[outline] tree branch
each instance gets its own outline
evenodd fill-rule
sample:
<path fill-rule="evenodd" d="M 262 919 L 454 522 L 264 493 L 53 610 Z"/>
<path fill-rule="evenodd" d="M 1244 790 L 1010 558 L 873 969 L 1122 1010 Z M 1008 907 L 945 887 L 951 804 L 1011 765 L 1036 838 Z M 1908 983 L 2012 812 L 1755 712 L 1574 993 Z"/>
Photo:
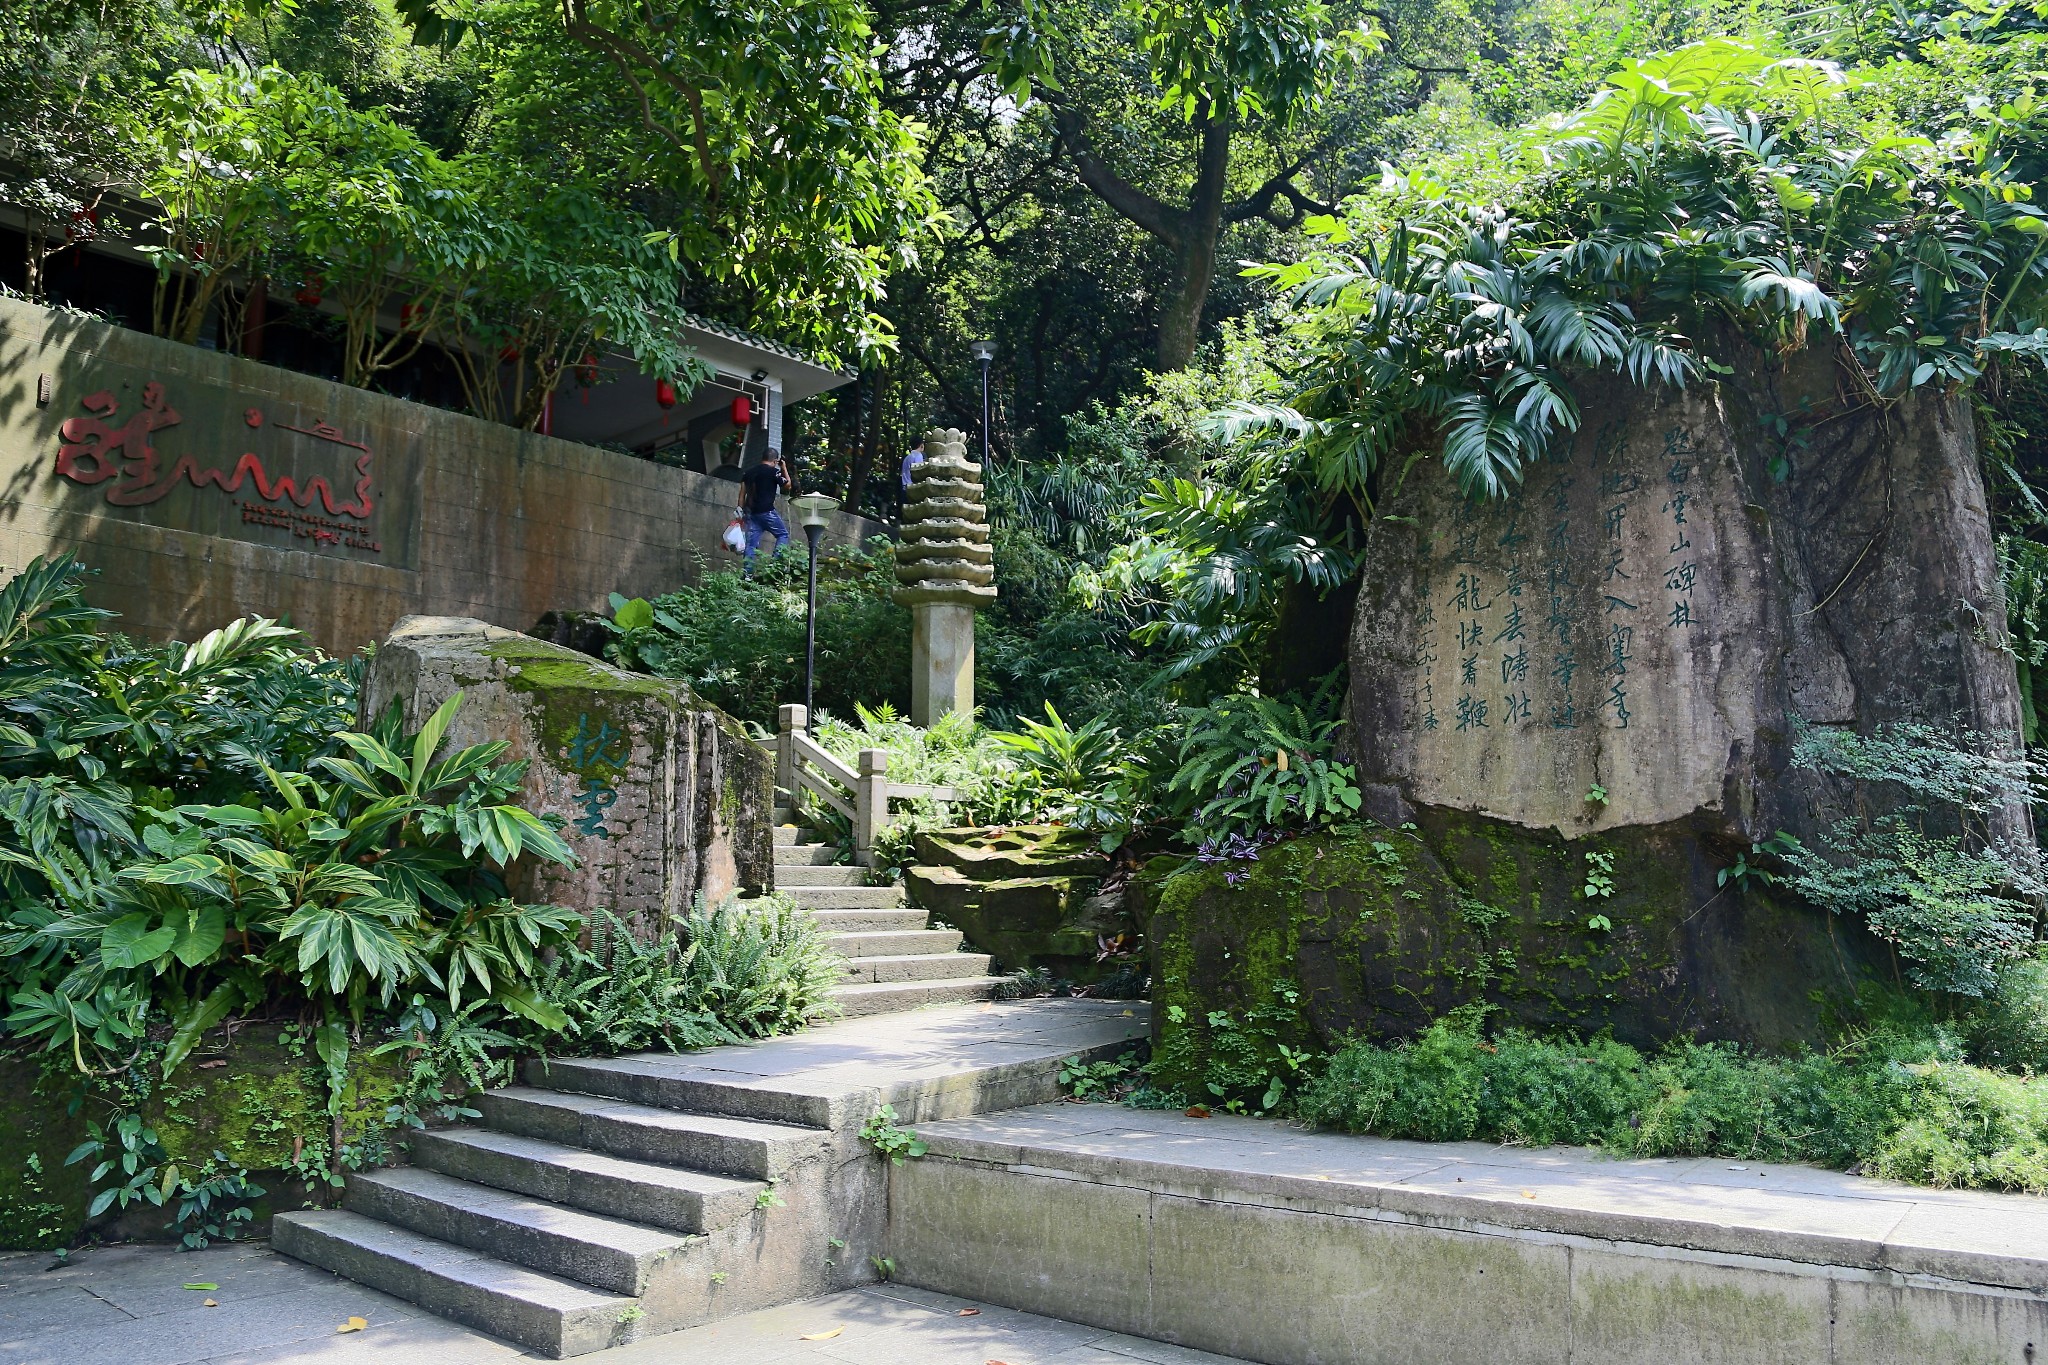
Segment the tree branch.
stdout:
<path fill-rule="evenodd" d="M 638 96 L 646 126 L 687 153 L 693 152 L 705 178 L 709 201 L 715 206 L 722 190 L 723 174 L 711 154 L 701 92 L 697 87 L 663 68 L 660 62 L 643 48 L 588 20 L 575 0 L 561 0 L 566 35 L 608 59 Z M 634 70 L 636 60 L 684 101 L 691 115 L 691 141 L 687 146 L 672 128 L 656 118 L 649 91 Z"/>
<path fill-rule="evenodd" d="M 1185 216 L 1167 204 L 1142 191 L 1116 174 L 1093 150 L 1087 134 L 1085 118 L 1053 92 L 1040 91 L 1040 95 L 1052 111 L 1054 122 L 1084 184 L 1119 214 L 1168 245 L 1178 248 L 1186 229 Z"/>

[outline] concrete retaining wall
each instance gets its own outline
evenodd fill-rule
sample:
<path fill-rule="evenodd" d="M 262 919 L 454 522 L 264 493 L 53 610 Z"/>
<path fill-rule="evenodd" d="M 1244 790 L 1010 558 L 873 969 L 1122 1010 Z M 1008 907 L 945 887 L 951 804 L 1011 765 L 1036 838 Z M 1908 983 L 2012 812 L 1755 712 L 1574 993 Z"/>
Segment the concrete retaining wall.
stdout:
<path fill-rule="evenodd" d="M 1042 1143 L 1030 1140 L 1031 1116 L 1011 1115 L 924 1130 L 933 1154 L 891 1171 L 889 1249 L 901 1280 L 916 1286 L 1275 1365 L 1457 1365 L 1714 1362 L 1798 1365 L 2030 1365 L 2048 1345 L 2048 1305 L 2041 1297 L 2048 1202 L 1924 1191 L 1933 1216 L 1915 1224 L 1884 1199 L 1843 1201 L 1842 1226 L 1823 1235 L 1800 1229 L 1804 1208 L 1775 1207 L 1770 1193 L 1696 1200 L 1693 1221 L 1670 1213 L 1684 1202 L 1647 1190 L 1594 1213 L 1555 1198 L 1558 1171 L 1528 1175 L 1549 1153 L 1521 1154 L 1523 1169 L 1440 1179 L 1485 1191 L 1473 1195 L 1317 1175 L 1328 1155 L 1293 1149 L 1279 1124 L 1235 1123 L 1212 1143 L 1161 1130 L 1157 1116 L 1110 1114 L 1099 1133 Z M 1284 1135 L 1264 1146 L 1253 1127 Z M 1575 1179 L 1604 1179 L 1590 1164 Z M 1803 1168 L 1769 1168 L 1779 1180 Z"/>
<path fill-rule="evenodd" d="M 653 596 L 695 578 L 699 562 L 729 560 L 717 542 L 737 496 L 733 482 L 503 426 L 0 298 L 0 564 L 17 568 L 36 556 L 74 548 L 100 575 L 92 599 L 123 614 L 119 627 L 141 637 L 191 637 L 243 614 L 286 615 L 327 649 L 343 652 L 379 639 L 405 614 L 467 616 L 523 631 L 549 610 L 599 610 L 610 592 Z M 844 543 L 887 532 L 880 523 L 837 515 L 827 540 Z"/>

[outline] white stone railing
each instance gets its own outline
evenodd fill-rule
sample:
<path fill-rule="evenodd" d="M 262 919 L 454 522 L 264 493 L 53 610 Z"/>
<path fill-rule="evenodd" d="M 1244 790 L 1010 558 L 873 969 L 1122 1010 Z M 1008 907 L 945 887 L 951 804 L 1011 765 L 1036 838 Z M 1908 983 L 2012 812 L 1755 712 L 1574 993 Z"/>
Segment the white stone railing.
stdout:
<path fill-rule="evenodd" d="M 854 862 L 872 866 L 875 840 L 893 818 L 892 802 L 912 799 L 959 800 L 959 792 L 954 787 L 894 782 L 887 777 L 888 755 L 885 750 L 872 748 L 859 751 L 856 771 L 814 741 L 808 731 L 808 713 L 803 705 L 789 704 L 778 708 L 778 732 L 774 746 L 776 787 L 795 806 L 807 793 L 847 818 L 851 825 Z"/>

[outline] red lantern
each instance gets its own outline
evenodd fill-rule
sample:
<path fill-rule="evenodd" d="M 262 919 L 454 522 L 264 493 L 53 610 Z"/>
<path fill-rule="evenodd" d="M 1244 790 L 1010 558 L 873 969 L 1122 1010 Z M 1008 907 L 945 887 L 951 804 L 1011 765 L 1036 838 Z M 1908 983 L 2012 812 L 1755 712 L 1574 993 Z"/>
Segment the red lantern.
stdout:
<path fill-rule="evenodd" d="M 598 381 L 598 365 L 596 355 L 587 351 L 576 368 L 576 380 L 583 387 L 593 387 Z"/>
<path fill-rule="evenodd" d="M 517 359 L 519 355 L 519 350 L 515 345 L 507 343 L 500 351 L 498 357 L 500 361 L 508 363 Z"/>
<path fill-rule="evenodd" d="M 733 400 L 731 408 L 731 419 L 734 425 L 743 427 L 749 425 L 752 419 L 753 411 L 752 399 L 748 396 L 742 395 Z"/>
<path fill-rule="evenodd" d="M 401 305 L 399 318 L 401 331 L 410 332 L 420 330 L 423 326 L 423 311 L 418 305 L 409 303 Z"/>
<path fill-rule="evenodd" d="M 657 380 L 654 391 L 655 400 L 660 407 L 664 409 L 672 408 L 677 403 L 677 393 L 675 387 L 667 378 Z"/>
<path fill-rule="evenodd" d="M 316 275 L 308 278 L 294 296 L 295 302 L 303 307 L 310 308 L 317 307 L 321 301 L 324 279 Z"/>

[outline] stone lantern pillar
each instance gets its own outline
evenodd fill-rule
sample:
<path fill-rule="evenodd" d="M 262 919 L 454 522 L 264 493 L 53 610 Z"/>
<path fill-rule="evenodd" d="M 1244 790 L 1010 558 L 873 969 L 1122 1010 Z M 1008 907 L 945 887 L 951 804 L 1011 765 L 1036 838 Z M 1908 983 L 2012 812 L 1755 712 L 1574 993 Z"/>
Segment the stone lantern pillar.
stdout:
<path fill-rule="evenodd" d="M 926 434 L 926 460 L 912 471 L 897 554 L 895 601 L 910 608 L 913 616 L 911 720 L 927 727 L 949 712 L 974 709 L 974 612 L 997 597 L 980 465 L 968 461 L 965 432 L 947 429 Z"/>

